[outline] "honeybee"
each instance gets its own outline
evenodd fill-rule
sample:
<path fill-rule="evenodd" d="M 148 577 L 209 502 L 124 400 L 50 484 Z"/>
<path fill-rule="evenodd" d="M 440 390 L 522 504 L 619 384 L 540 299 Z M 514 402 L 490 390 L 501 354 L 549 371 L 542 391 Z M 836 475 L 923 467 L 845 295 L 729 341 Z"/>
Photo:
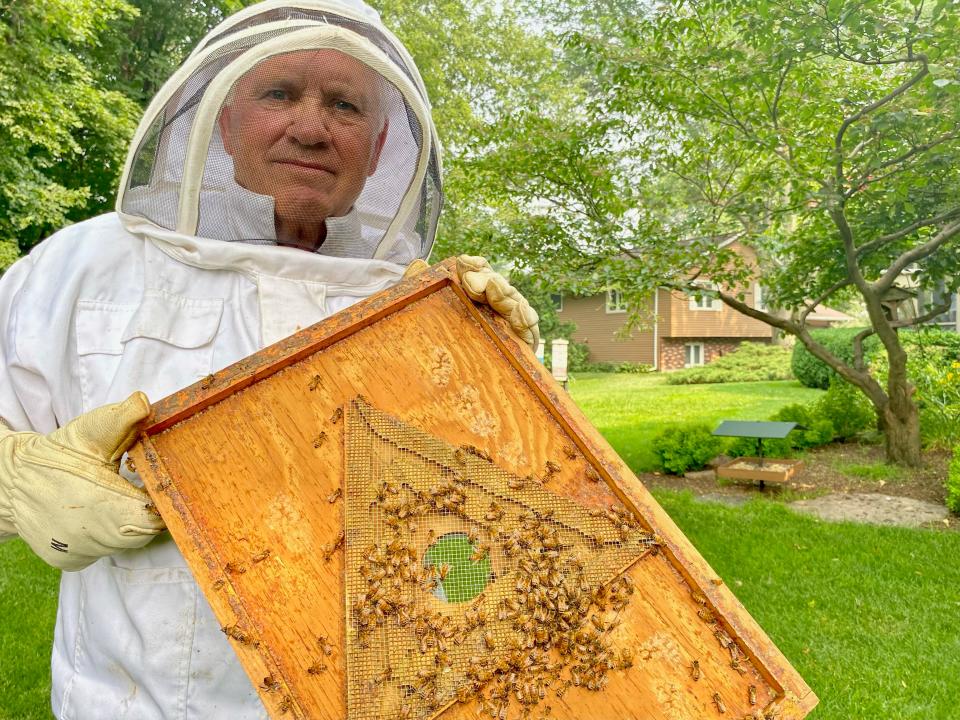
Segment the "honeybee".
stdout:
<path fill-rule="evenodd" d="M 441 581 L 445 580 L 449 573 L 450 569 L 450 565 L 446 563 L 442 564 L 443 565 L 436 566 L 437 570 L 437 575 Z"/>
<path fill-rule="evenodd" d="M 483 634 L 483 640 L 487 650 L 489 651 L 493 651 L 495 647 L 493 635 L 490 630 L 486 630 Z"/>
<path fill-rule="evenodd" d="M 719 693 L 715 692 L 712 698 L 717 708 L 718 712 L 722 714 L 726 713 L 726 707 Z"/>
<path fill-rule="evenodd" d="M 333 647 L 328 638 L 327 634 L 318 635 L 317 640 L 318 645 L 324 654 L 328 656 L 332 655 Z"/>
<path fill-rule="evenodd" d="M 331 504 L 335 503 L 342 495 L 342 488 L 338 486 L 327 498 L 327 502 Z"/>
<path fill-rule="evenodd" d="M 323 445 L 326 440 L 327 436 L 326 432 L 321 431 L 313 442 L 313 448 L 318 449 Z"/>
<path fill-rule="evenodd" d="M 231 573 L 242 574 L 246 572 L 246 566 L 240 563 L 231 562 L 227 562 L 224 566 L 224 570 Z"/>
<path fill-rule="evenodd" d="M 698 660 L 693 660 L 691 664 L 691 676 L 694 681 L 698 681 L 701 677 L 701 672 L 700 665 Z"/>
<path fill-rule="evenodd" d="M 251 559 L 253 563 L 258 563 L 263 561 L 267 559 L 271 554 L 271 549 L 264 549 L 263 551 L 255 555 L 253 555 Z"/>
<path fill-rule="evenodd" d="M 269 692 L 273 692 L 278 691 L 281 687 L 280 681 L 275 680 L 272 675 L 265 676 L 261 685 L 260 684 L 260 689 Z"/>
<path fill-rule="evenodd" d="M 335 424 L 341 419 L 343 415 L 343 411 L 342 407 L 337 407 L 334 411 L 330 418 L 330 423 Z"/>
<path fill-rule="evenodd" d="M 292 698 L 289 696 L 285 696 L 278 706 L 279 714 L 284 714 L 292 709 L 293 705 Z"/>
<path fill-rule="evenodd" d="M 756 686 L 751 684 L 748 688 L 748 696 L 749 702 L 752 706 L 757 704 L 757 691 Z"/>
<path fill-rule="evenodd" d="M 546 472 L 547 475 L 551 475 L 556 473 L 561 470 L 561 466 L 557 463 L 551 460 L 547 460 L 545 464 Z"/>
<path fill-rule="evenodd" d="M 324 662 L 320 661 L 315 661 L 311 666 L 307 668 L 307 673 L 311 675 L 317 675 L 321 674 L 327 670 L 327 666 Z"/>
<path fill-rule="evenodd" d="M 213 384 L 214 380 L 214 374 L 210 374 L 202 378 L 200 382 L 200 389 L 205 390 L 209 388 Z"/>
<path fill-rule="evenodd" d="M 313 376 L 308 386 L 309 391 L 315 391 L 322 381 L 322 376 L 318 374 Z"/>

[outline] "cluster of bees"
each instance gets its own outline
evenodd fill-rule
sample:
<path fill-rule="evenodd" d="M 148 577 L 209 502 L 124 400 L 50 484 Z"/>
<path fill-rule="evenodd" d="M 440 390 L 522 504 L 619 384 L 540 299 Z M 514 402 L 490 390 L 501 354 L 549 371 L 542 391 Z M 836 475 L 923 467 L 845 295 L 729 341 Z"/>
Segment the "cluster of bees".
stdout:
<path fill-rule="evenodd" d="M 352 599 L 352 626 L 362 647 L 368 647 L 371 633 L 389 621 L 412 629 L 421 656 L 432 657 L 433 663 L 419 670 L 406 688 L 407 698 L 400 708 L 400 717 L 412 717 L 413 698 L 419 708 L 434 710 L 451 699 L 449 689 L 442 686 L 443 671 L 453 665 L 452 654 L 462 656 L 471 636 L 484 655 L 466 659 L 466 682 L 455 689 L 455 699 L 461 702 L 478 701 L 482 712 L 494 718 L 504 719 L 512 702 L 518 703 L 525 718 L 538 706 L 545 717 L 551 708 L 543 702 L 550 692 L 561 698 L 571 686 L 600 691 L 607 685 L 609 671 L 629 669 L 633 662 L 632 652 L 613 648 L 610 636 L 635 589 L 626 575 L 608 583 L 589 581 L 582 560 L 564 543 L 550 513 L 524 512 L 513 518 L 495 501 L 485 513 L 490 539 L 515 568 L 500 581 L 510 583 L 510 591 L 496 606 L 498 625 L 508 622 L 511 630 L 506 638 L 496 636 L 488 625 L 485 596 L 480 594 L 458 618 L 418 607 L 413 587 L 432 592 L 450 569 L 447 565 L 426 566 L 400 530 L 416 531 L 419 519 L 433 511 L 465 517 L 466 496 L 461 479 L 455 476 L 424 492 L 384 481 L 376 492 L 376 501 L 395 537 L 366 547 L 358 573 L 365 585 Z M 615 507 L 595 512 L 619 530 L 622 541 L 635 540 L 655 548 L 656 539 L 643 531 L 631 512 Z M 492 548 L 471 531 L 467 537 L 474 547 L 474 563 L 489 554 Z M 368 681 L 374 685 L 384 682 L 385 671 Z"/>
<path fill-rule="evenodd" d="M 510 621 L 513 632 L 506 642 L 505 652 L 498 657 L 472 658 L 468 661 L 468 683 L 457 690 L 457 700 L 478 700 L 482 711 L 494 718 L 505 719 L 511 701 L 518 703 L 525 718 L 552 692 L 559 698 L 572 686 L 598 691 L 606 687 L 610 670 L 625 670 L 633 665 L 632 653 L 627 649 L 617 652 L 610 640 L 610 633 L 618 625 L 620 613 L 627 605 L 635 589 L 629 577 L 623 576 L 608 584 L 588 582 L 581 559 L 566 551 L 556 528 L 537 515 L 521 514 L 517 527 L 499 537 L 506 554 L 516 556 L 516 566 L 512 576 L 514 592 L 500 601 L 497 619 Z"/>

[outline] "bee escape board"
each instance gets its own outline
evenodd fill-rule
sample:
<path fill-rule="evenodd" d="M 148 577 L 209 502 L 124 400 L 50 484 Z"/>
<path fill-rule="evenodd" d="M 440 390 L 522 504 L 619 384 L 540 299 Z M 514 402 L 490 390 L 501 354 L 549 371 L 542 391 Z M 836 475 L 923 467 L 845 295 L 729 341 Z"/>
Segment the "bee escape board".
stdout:
<path fill-rule="evenodd" d="M 490 310 L 468 300 L 449 260 L 161 400 L 130 456 L 271 717 L 363 720 L 445 718 L 563 718 L 689 720 L 717 717 L 801 720 L 818 699 L 724 584 L 533 355 Z"/>

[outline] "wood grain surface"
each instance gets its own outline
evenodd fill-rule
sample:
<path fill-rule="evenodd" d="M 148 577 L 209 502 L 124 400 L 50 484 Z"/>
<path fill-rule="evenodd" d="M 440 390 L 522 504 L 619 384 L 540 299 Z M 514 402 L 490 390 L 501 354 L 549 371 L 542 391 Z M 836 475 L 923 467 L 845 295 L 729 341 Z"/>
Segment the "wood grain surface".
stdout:
<path fill-rule="evenodd" d="M 470 444 L 487 453 L 502 470 L 515 475 L 541 474 L 548 460 L 559 465 L 549 488 L 590 509 L 623 504 L 662 540 L 661 552 L 636 563 L 628 571 L 638 592 L 613 634 L 617 645 L 634 650 L 634 667 L 610 673 L 608 687 L 598 693 L 575 687 L 544 700 L 554 718 L 644 718 L 670 720 L 752 716 L 800 720 L 817 704 L 815 695 L 645 489 L 504 322 L 465 297 L 448 262 L 279 343 L 155 405 L 153 418 L 132 454 L 149 491 L 272 717 L 346 718 L 343 502 L 336 494 L 344 479 L 344 408 L 356 396 L 451 446 Z M 445 708 L 443 718 L 477 717 L 475 702 Z M 740 672 L 731 666 L 732 653 L 740 656 Z M 699 664 L 700 679 L 693 679 L 693 661 Z M 750 703 L 750 685 L 755 688 L 756 705 Z"/>

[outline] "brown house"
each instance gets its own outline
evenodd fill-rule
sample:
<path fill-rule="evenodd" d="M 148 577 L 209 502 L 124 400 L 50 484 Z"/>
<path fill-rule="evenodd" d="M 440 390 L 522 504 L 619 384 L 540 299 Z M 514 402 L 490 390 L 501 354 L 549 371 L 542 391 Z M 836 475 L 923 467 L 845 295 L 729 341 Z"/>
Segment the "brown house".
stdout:
<path fill-rule="evenodd" d="M 735 349 L 742 341 L 771 342 L 774 334 L 771 327 L 725 306 L 719 299 L 706 296 L 698 297 L 661 288 L 647 300 L 641 314 L 650 318 L 650 322 L 626 336 L 621 335 L 628 311 L 617 290 L 611 290 L 603 294 L 584 296 L 561 295 L 558 299 L 558 316 L 561 321 L 576 323 L 573 339 L 590 347 L 590 360 L 594 362 L 636 362 L 650 365 L 659 370 L 669 370 L 706 364 L 718 357 Z M 762 287 L 756 282 L 745 290 L 746 302 L 753 307 L 762 307 Z M 732 246 L 751 260 L 755 257 L 752 249 L 733 241 Z"/>

